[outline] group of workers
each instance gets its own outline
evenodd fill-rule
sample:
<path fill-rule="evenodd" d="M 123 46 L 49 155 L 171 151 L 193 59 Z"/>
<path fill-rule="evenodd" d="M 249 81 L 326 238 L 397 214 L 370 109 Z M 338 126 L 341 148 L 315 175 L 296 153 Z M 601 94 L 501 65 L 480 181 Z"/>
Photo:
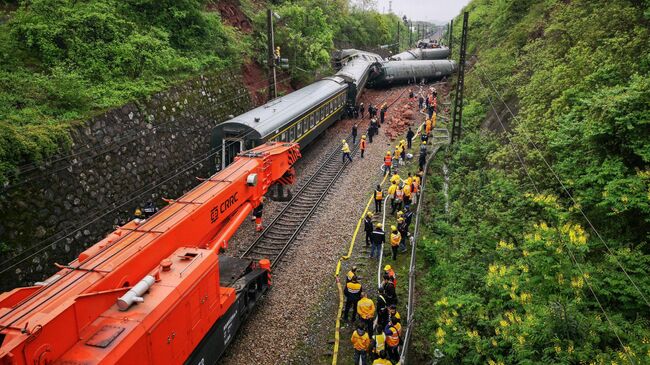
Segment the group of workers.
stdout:
<path fill-rule="evenodd" d="M 403 340 L 401 317 L 397 310 L 396 279 L 396 274 L 390 265 L 385 265 L 382 284 L 378 290 L 376 304 L 368 296 L 366 291 L 364 291 L 357 273 L 357 267 L 353 266 L 346 276 L 346 283 L 345 288 L 346 302 L 343 317 L 344 322 L 348 320 L 348 313 L 352 310 L 351 320 L 355 323 L 357 314 L 359 319 L 351 337 L 351 341 L 354 348 L 354 365 L 362 365 L 369 364 L 371 360 L 373 365 L 391 365 L 399 362 L 401 341 Z"/>
<path fill-rule="evenodd" d="M 367 134 L 362 135 L 359 142 L 360 157 L 364 158 L 366 148 L 368 143 L 373 143 L 373 137 L 379 133 L 378 131 L 385 118 L 385 114 L 388 109 L 387 103 L 383 103 L 379 109 L 370 104 L 368 108 L 368 114 L 370 118 L 370 122 L 367 130 Z M 347 161 L 352 162 L 351 149 L 346 140 L 342 140 L 342 145 L 341 149 L 342 155 L 342 162 L 345 163 Z M 363 103 L 360 103 L 357 107 L 352 107 L 348 112 L 348 116 L 356 118 L 360 117 L 364 119 L 365 108 Z M 358 124 L 355 123 L 352 128 L 351 136 L 353 145 L 357 144 L 358 128 Z M 375 117 L 378 110 L 380 114 L 380 122 L 378 123 Z M 411 142 L 409 139 L 409 149 Z"/>

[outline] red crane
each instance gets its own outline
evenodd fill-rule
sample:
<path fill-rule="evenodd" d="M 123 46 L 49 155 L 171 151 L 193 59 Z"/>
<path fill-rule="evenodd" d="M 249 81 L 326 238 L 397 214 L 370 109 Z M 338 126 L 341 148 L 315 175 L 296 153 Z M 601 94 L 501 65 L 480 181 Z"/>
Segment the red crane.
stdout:
<path fill-rule="evenodd" d="M 270 264 L 267 259 L 259 262 L 217 255 L 257 204 L 273 183 L 289 184 L 294 182 L 293 164 L 301 156 L 296 143 L 267 143 L 254 149 L 240 153 L 233 163 L 170 204 L 153 216 L 143 221 L 134 220 L 110 233 L 107 237 L 81 253 L 78 258 L 67 265 L 58 265 L 60 271 L 39 285 L 15 289 L 0 295 L 0 364 L 215 364 L 236 331 L 259 297 L 270 286 Z"/>

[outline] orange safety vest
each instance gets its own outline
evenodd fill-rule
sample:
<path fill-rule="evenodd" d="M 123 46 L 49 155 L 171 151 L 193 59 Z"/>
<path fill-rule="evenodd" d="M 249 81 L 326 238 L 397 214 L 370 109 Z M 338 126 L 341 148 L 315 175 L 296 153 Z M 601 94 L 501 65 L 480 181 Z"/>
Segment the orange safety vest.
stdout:
<path fill-rule="evenodd" d="M 384 157 L 384 162 L 385 166 L 391 166 L 392 164 L 392 157 L 387 155 L 387 156 Z"/>
<path fill-rule="evenodd" d="M 355 330 L 352 335 L 351 340 L 352 343 L 355 349 L 359 351 L 367 350 L 368 347 L 370 343 L 370 339 L 367 333 L 363 332 L 365 333 L 363 335 L 359 335 L 357 330 Z"/>
<path fill-rule="evenodd" d="M 360 148 L 361 150 L 365 150 L 366 148 L 366 140 L 364 139 L 363 138 L 360 142 Z"/>
<path fill-rule="evenodd" d="M 392 332 L 391 333 L 386 339 L 386 345 L 390 347 L 397 347 L 399 344 L 400 339 L 399 338 L 399 333 L 397 329 L 393 326 L 392 326 L 388 329 Z"/>
<path fill-rule="evenodd" d="M 383 192 L 381 190 L 377 191 L 376 189 L 375 194 L 375 200 L 383 200 Z"/>
<path fill-rule="evenodd" d="M 391 233 L 390 240 L 391 246 L 397 246 L 400 244 L 401 238 L 401 234 L 398 232 L 397 234 Z"/>
<path fill-rule="evenodd" d="M 404 195 L 404 193 L 402 189 L 397 189 L 395 193 L 395 199 L 397 199 L 402 200 Z"/>

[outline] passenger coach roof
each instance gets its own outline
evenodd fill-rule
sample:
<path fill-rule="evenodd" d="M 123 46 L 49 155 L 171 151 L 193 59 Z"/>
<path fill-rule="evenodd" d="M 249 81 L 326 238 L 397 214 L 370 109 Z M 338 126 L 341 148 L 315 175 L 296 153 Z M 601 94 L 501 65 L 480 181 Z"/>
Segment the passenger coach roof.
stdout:
<path fill-rule="evenodd" d="M 317 106 L 325 100 L 338 92 L 344 90 L 347 86 L 341 78 L 334 77 L 330 77 L 316 82 L 298 90 L 269 102 L 263 105 L 231 119 L 217 126 L 226 130 L 231 126 L 237 130 L 241 130 L 243 126 L 253 129 L 259 134 L 259 138 L 264 138 L 280 129 L 286 122 L 294 119 L 310 109 Z"/>
<path fill-rule="evenodd" d="M 338 76 L 343 77 L 346 81 L 350 81 L 355 82 L 361 79 L 368 71 L 372 63 L 358 58 L 347 63 L 342 69 L 335 74 Z"/>

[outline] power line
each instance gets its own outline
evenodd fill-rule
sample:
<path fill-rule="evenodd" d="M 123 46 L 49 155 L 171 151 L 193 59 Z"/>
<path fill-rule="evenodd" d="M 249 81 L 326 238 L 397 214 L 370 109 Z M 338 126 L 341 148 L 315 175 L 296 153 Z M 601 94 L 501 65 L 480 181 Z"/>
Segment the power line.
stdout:
<path fill-rule="evenodd" d="M 539 154 L 543 161 L 563 190 L 574 204 L 590 227 L 595 233 L 598 238 L 613 258 L 617 265 L 623 272 L 627 278 L 632 284 L 636 290 L 649 308 L 650 304 L 645 296 L 620 262 L 616 255 L 602 237 L 573 196 L 568 190 L 558 175 L 551 166 L 537 145 L 526 133 L 521 133 L 524 137 L 535 149 Z M 487 75 L 477 63 L 476 65 L 477 69 L 482 73 L 490 85 L 513 118 L 513 119 L 518 120 L 518 119 L 504 100 L 502 96 Z"/>
<path fill-rule="evenodd" d="M 630 361 L 634 364 L 634 362 L 628 353 L 623 343 L 616 330 L 616 328 L 606 312 L 603 306 L 586 276 L 581 266 L 578 262 L 570 246 L 565 243 L 564 245 L 567 249 L 570 255 L 571 261 L 574 266 L 577 267 L 580 272 L 583 279 L 587 285 L 600 310 L 606 318 L 610 328 L 616 337 L 621 347 Z M 504 130 L 504 134 L 513 148 L 521 165 L 537 193 L 539 194 L 539 191 L 533 179 L 532 179 L 524 162 L 509 136 L 510 133 L 506 130 L 504 125 L 491 99 L 488 94 L 487 99 L 503 130 Z M 484 90 L 489 92 L 479 76 L 479 83 Z"/>

